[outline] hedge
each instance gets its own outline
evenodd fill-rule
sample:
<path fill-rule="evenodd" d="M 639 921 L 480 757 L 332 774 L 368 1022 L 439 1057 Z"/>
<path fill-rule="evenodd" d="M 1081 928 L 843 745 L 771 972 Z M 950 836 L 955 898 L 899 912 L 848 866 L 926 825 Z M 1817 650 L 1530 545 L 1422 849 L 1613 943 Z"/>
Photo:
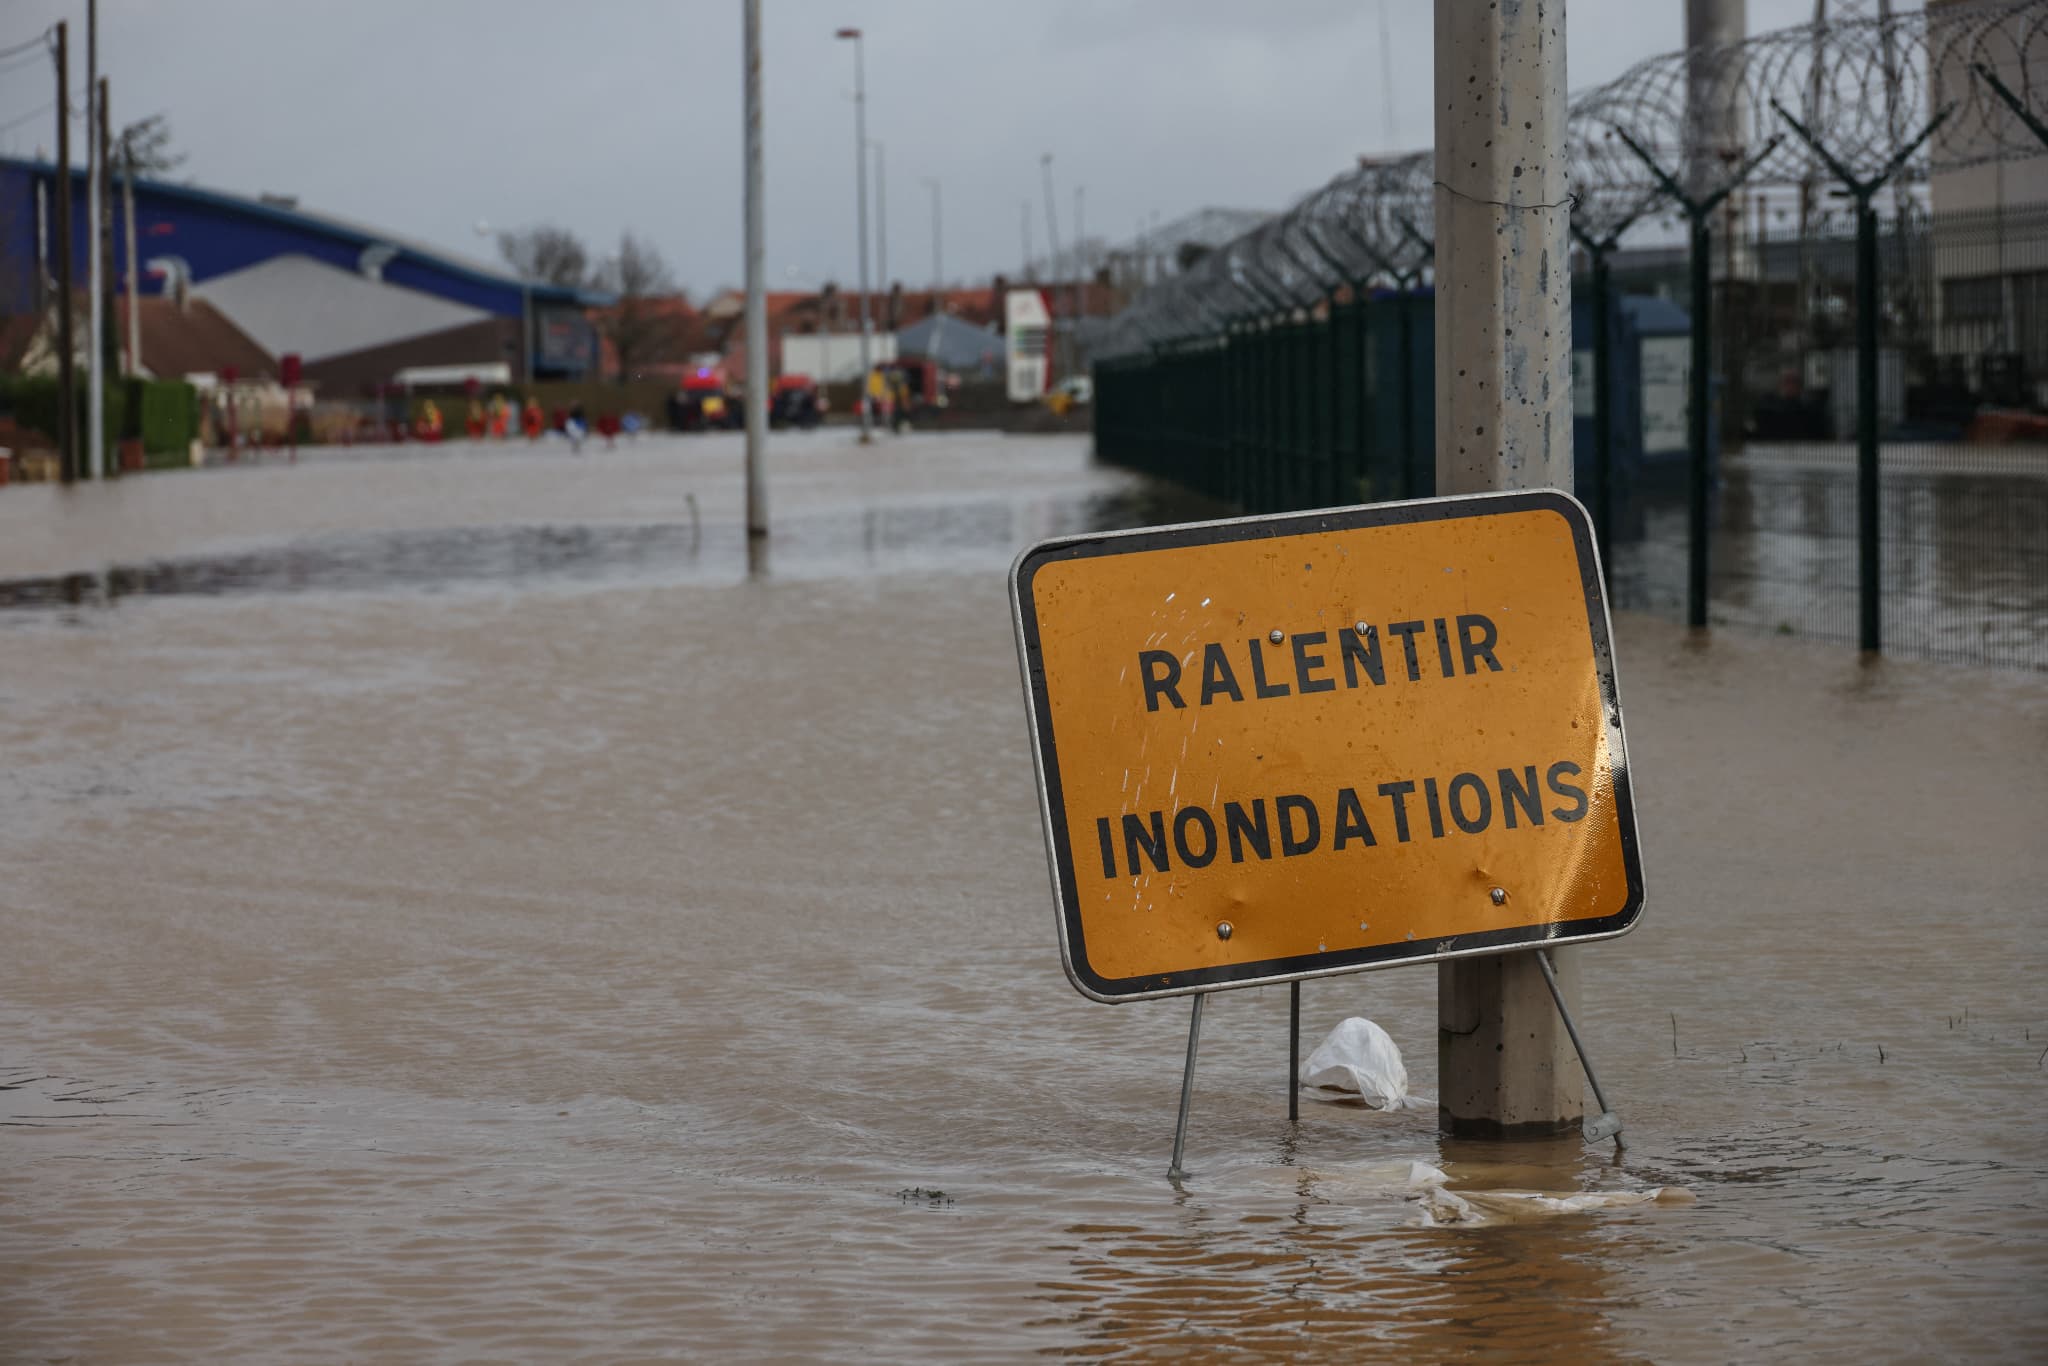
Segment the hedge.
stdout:
<path fill-rule="evenodd" d="M 158 381 L 131 379 L 124 382 L 130 393 L 126 411 L 134 417 L 134 428 L 123 430 L 123 436 L 140 437 L 147 452 L 186 455 L 192 440 L 201 434 L 202 404 L 195 386 L 179 381 Z"/>
<path fill-rule="evenodd" d="M 157 381 L 132 378 L 109 383 L 104 389 L 104 414 L 110 441 L 140 436 L 150 453 L 184 453 L 200 431 L 201 404 L 195 387 L 181 381 Z M 59 405 L 58 386 L 54 376 L 0 376 L 0 411 L 10 414 L 21 427 L 39 432 L 56 442 Z M 86 428 L 86 386 L 82 375 L 77 386 L 77 425 L 82 434 Z"/>

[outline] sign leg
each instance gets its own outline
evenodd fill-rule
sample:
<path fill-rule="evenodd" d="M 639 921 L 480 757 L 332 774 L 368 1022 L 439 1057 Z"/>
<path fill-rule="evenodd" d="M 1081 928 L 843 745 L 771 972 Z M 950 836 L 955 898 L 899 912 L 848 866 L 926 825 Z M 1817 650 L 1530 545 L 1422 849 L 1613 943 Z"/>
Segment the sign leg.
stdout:
<path fill-rule="evenodd" d="M 1288 1074 L 1289 1098 L 1289 1122 L 1298 1122 L 1299 1081 L 1298 1076 L 1301 985 L 1298 980 L 1290 983 L 1289 1069 Z"/>
<path fill-rule="evenodd" d="M 1168 1174 L 1170 1179 L 1177 1180 L 1185 1176 L 1182 1163 L 1203 1010 L 1206 994 L 1197 994 L 1193 998 L 1184 1075 L 1171 1163 Z"/>
<path fill-rule="evenodd" d="M 1599 1116 L 1584 1121 L 1583 1131 L 1589 1142 L 1612 1137 L 1618 1149 L 1626 1146 L 1621 1137 L 1622 1122 L 1609 1108 L 1581 1038 L 1558 985 L 1548 950 L 1539 948 L 1533 952 L 1573 1045 L 1600 1110 Z"/>

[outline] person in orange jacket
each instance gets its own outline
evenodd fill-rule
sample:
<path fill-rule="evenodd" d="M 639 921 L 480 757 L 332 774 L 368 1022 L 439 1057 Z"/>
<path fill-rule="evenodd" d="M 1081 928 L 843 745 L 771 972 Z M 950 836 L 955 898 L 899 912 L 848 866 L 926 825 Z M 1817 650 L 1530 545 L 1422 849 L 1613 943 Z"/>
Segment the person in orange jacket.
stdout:
<path fill-rule="evenodd" d="M 511 422 L 511 405 L 502 393 L 495 393 L 490 401 L 489 412 L 489 434 L 494 439 L 501 440 L 507 437 Z"/>
<path fill-rule="evenodd" d="M 537 441 L 546 429 L 546 417 L 536 398 L 529 396 L 522 411 L 522 430 L 530 441 Z"/>

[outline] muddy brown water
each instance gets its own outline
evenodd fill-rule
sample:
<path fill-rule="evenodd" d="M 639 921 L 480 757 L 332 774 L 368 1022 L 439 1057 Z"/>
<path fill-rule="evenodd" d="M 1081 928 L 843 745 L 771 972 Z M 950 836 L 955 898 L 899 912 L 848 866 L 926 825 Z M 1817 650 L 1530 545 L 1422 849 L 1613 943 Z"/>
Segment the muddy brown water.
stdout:
<path fill-rule="evenodd" d="M 2048 963 L 2048 681 L 2027 674 L 1857 660 L 1839 647 L 1722 634 L 1703 644 L 1646 617 L 1615 623 L 1651 896 L 1638 933 L 1585 951 L 1585 1026 L 1631 1146 L 1449 1144 L 1429 1110 L 1384 1114 L 1310 1102 L 1287 1123 L 1284 988 L 1211 999 L 1182 1188 L 1166 1182 L 1186 1004 L 1094 1005 L 1072 992 L 1059 967 L 1002 572 L 1018 547 L 1045 534 L 1206 510 L 1107 470 L 1069 439 L 914 437 L 865 453 L 829 433 L 778 446 L 776 549 L 748 577 L 732 442 L 659 442 L 575 462 L 563 451 L 338 460 L 0 495 L 0 935 L 0 1351 L 4 1361 L 1009 1360 L 1024 1358 L 1819 1360 L 2037 1358 L 2048 1327 L 2048 1009 L 2040 986 Z M 1411 1160 L 1447 1170 L 1454 1189 L 1690 1190 L 1698 1201 L 1472 1226 L 1424 1226 L 1412 1195 L 1377 1174 Z M 1434 972 L 1424 967 L 1308 983 L 1303 1047 L 1347 1014 L 1372 1016 L 1404 1047 L 1416 1091 L 1434 1094 Z"/>

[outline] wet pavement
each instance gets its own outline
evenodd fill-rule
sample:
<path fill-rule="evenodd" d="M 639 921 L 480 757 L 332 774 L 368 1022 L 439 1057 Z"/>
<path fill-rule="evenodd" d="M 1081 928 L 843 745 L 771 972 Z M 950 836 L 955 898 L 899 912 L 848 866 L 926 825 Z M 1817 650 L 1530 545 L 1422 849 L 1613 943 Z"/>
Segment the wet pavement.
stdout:
<path fill-rule="evenodd" d="M 1184 1188 L 1166 1182 L 1186 1006 L 1092 1004 L 1061 975 L 1002 575 L 1016 549 L 1047 534 L 1206 512 L 1049 438 L 917 436 L 864 452 L 830 431 L 777 445 L 774 548 L 749 574 L 733 440 L 662 441 L 576 459 L 563 450 L 350 457 L 0 494 L 0 983 L 0 1359 L 37 1361 L 826 1359 L 1009 1360 L 1024 1356 L 1660 1360 L 2026 1359 L 2048 1332 L 2046 901 L 2048 681 L 2031 673 L 1858 660 L 1835 645 L 1721 634 L 1704 643 L 1646 616 L 1615 622 L 1650 893 L 1637 933 L 1584 951 L 1586 1029 L 1631 1147 L 1446 1143 L 1430 1110 L 1386 1114 L 1308 1102 L 1286 1122 L 1286 990 L 1224 993 L 1209 1005 Z M 1434 1094 L 1435 974 L 1425 967 L 1306 984 L 1303 1047 L 1349 1013 L 1371 1015 L 1403 1046 L 1416 1090 Z M 1412 1161 L 1444 1168 L 1454 1190 L 1692 1191 L 1698 1203 L 1436 1225 L 1401 1174 Z"/>

